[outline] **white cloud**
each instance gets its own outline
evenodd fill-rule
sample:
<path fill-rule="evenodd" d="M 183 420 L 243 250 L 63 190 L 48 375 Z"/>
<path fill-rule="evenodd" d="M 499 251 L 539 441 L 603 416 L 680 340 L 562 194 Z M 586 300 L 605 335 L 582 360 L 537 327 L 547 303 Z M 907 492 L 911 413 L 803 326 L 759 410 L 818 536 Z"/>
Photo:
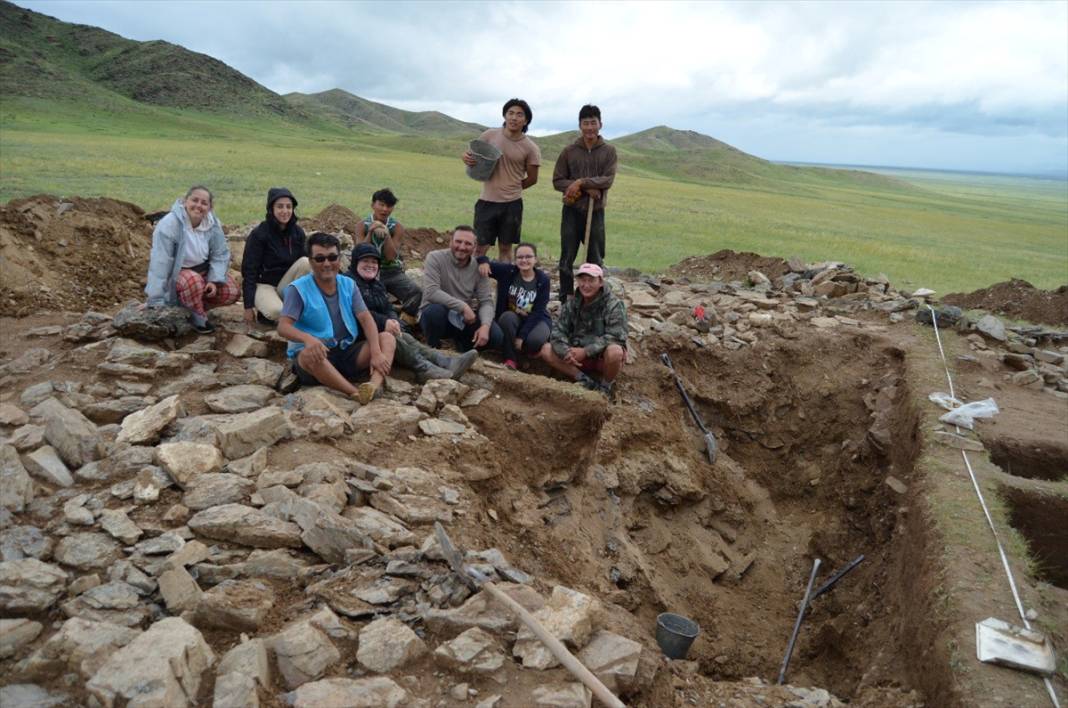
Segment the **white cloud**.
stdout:
<path fill-rule="evenodd" d="M 336 87 L 403 108 L 440 110 L 462 119 L 494 124 L 504 100 L 517 94 L 532 103 L 536 133 L 573 128 L 580 105 L 592 101 L 602 106 L 609 135 L 664 124 L 714 134 L 725 125 L 772 121 L 803 144 L 806 130 L 823 132 L 855 126 L 885 128 L 886 139 L 929 145 L 933 135 L 970 137 L 979 151 L 986 136 L 1032 141 L 1068 164 L 1068 2 L 764 2 L 760 3 L 670 2 L 425 2 L 391 3 L 307 2 L 114 2 L 64 3 L 20 0 L 20 4 L 67 20 L 97 25 L 135 39 L 162 38 L 219 58 L 279 93 L 321 91 Z M 756 137 L 741 148 L 775 159 L 765 147 L 777 142 Z M 803 159 L 837 161 L 832 140 L 825 155 L 810 155 Z M 991 162 L 1009 165 L 1010 152 L 989 155 Z M 903 150 L 886 144 L 884 163 Z M 939 165 L 937 149 L 929 157 Z M 955 160 L 960 150 L 945 152 Z"/>

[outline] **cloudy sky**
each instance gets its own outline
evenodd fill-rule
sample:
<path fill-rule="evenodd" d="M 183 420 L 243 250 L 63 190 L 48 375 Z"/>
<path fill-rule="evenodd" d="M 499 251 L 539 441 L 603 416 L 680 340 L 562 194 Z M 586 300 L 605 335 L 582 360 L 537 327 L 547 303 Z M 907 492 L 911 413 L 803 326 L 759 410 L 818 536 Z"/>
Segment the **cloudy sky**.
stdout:
<path fill-rule="evenodd" d="M 1018 172 L 1068 172 L 1068 2 L 746 2 L 742 3 L 596 2 L 296 2 L 16 0 L 18 4 L 65 20 L 98 26 L 136 40 L 163 39 L 218 58 L 276 92 L 316 92 L 338 87 L 364 97 L 411 110 L 435 109 L 463 119 L 494 125 L 505 99 L 520 95 L 533 105 L 533 135 L 574 128 L 579 106 L 589 101 L 601 106 L 609 138 L 661 124 L 706 133 L 748 152 L 773 160 Z"/>

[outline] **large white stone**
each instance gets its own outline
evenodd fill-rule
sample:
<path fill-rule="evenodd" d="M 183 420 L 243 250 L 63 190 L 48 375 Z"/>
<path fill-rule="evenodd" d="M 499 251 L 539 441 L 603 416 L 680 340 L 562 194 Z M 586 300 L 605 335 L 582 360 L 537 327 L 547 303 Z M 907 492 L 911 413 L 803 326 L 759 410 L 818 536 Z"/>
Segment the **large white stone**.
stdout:
<path fill-rule="evenodd" d="M 56 546 L 54 553 L 55 560 L 61 563 L 81 570 L 100 569 L 106 569 L 115 558 L 118 551 L 118 545 L 107 535 L 97 532 L 79 532 L 63 538 Z"/>
<path fill-rule="evenodd" d="M 237 504 L 226 504 L 200 511 L 189 520 L 188 525 L 191 530 L 204 537 L 250 546 L 264 548 L 294 547 L 299 548 L 302 544 L 300 527 L 295 524 L 272 517 L 254 508 Z"/>
<path fill-rule="evenodd" d="M 148 630 L 114 653 L 85 686 L 87 691 L 101 702 L 105 708 L 167 708 L 194 704 L 204 672 L 214 664 L 216 658 L 198 630 L 179 618 L 166 618 L 155 623 Z"/>
<path fill-rule="evenodd" d="M 427 650 L 425 643 L 404 623 L 390 617 L 374 620 L 360 631 L 357 659 L 362 666 L 377 673 L 388 673 L 422 656 Z"/>
<path fill-rule="evenodd" d="M 252 678 L 244 674 L 238 673 L 219 674 L 215 681 L 212 704 L 212 708 L 259 708 L 260 704 L 256 684 Z"/>
<path fill-rule="evenodd" d="M 322 629 L 309 621 L 298 621 L 288 626 L 280 633 L 268 639 L 269 648 L 275 653 L 278 668 L 287 687 L 293 689 L 322 677 L 328 669 L 340 660 L 341 656 L 334 644 Z"/>
<path fill-rule="evenodd" d="M 24 461 L 27 472 L 49 484 L 62 487 L 69 487 L 74 484 L 74 480 L 69 469 L 60 457 L 57 451 L 51 445 L 45 445 L 26 455 Z"/>
<path fill-rule="evenodd" d="M 246 385 L 231 386 L 209 394 L 205 396 L 205 402 L 212 411 L 218 413 L 242 413 L 254 411 L 263 407 L 276 393 L 271 387 L 255 384 L 244 384 Z"/>
<path fill-rule="evenodd" d="M 633 681 L 638 671 L 642 648 L 640 643 L 614 633 L 602 630 L 595 633 L 587 644 L 578 655 L 579 660 L 611 690 L 632 690 Z"/>
<path fill-rule="evenodd" d="M 417 537 L 400 521 L 396 518 L 371 507 L 361 507 L 349 506 L 341 513 L 344 517 L 352 522 L 361 533 L 386 546 L 392 548 L 405 545 L 414 545 L 417 541 Z"/>
<path fill-rule="evenodd" d="M 539 686 L 531 692 L 532 705 L 538 708 L 590 708 L 592 701 L 592 692 L 581 683 L 572 682 L 565 684 L 552 684 Z"/>
<path fill-rule="evenodd" d="M 423 613 L 424 620 L 433 631 L 465 630 L 475 626 L 491 632 L 514 630 L 518 624 L 513 612 L 504 606 L 489 593 L 483 590 L 471 597 L 459 607 L 447 609 L 427 608 Z M 535 612 L 545 606 L 545 600 L 532 588 L 526 585 L 510 583 L 498 583 L 497 587 L 530 612 Z"/>
<path fill-rule="evenodd" d="M 223 473 L 198 475 L 190 482 L 181 502 L 190 510 L 197 511 L 224 504 L 246 502 L 255 485 L 252 481 L 235 474 Z"/>
<path fill-rule="evenodd" d="M 249 357 L 266 357 L 268 353 L 268 346 L 266 342 L 261 341 L 240 333 L 233 336 L 226 346 L 226 351 L 232 356 L 240 358 Z"/>
<path fill-rule="evenodd" d="M 219 472 L 225 463 L 222 453 L 214 445 L 191 442 L 175 442 L 161 444 L 156 448 L 155 457 L 157 462 L 175 481 L 178 485 L 184 488 L 193 480 L 200 475 Z"/>
<path fill-rule="evenodd" d="M 0 562 L 0 611 L 16 613 L 46 610 L 54 604 L 66 586 L 67 575 L 60 567 L 32 558 L 26 558 L 17 560 Z"/>
<path fill-rule="evenodd" d="M 467 630 L 452 640 L 439 645 L 434 653 L 435 660 L 447 667 L 461 672 L 494 673 L 503 667 L 506 657 L 493 636 L 476 627 Z"/>
<path fill-rule="evenodd" d="M 141 444 L 149 444 L 156 441 L 162 431 L 184 413 L 178 395 L 176 394 L 162 400 L 152 406 L 131 414 L 124 419 L 117 439 L 118 443 Z"/>
<path fill-rule="evenodd" d="M 34 497 L 34 490 L 33 483 L 23 464 L 15 447 L 7 444 L 0 446 L 0 507 L 13 512 L 22 512 Z"/>
<path fill-rule="evenodd" d="M 139 630 L 105 622 L 93 621 L 81 618 L 71 618 L 35 652 L 18 666 L 31 677 L 49 677 L 72 671 L 77 672 L 84 679 L 90 678 L 115 651 L 129 643 L 140 634 Z"/>
<path fill-rule="evenodd" d="M 22 647 L 36 639 L 44 627 L 40 623 L 22 618 L 15 619 L 0 619 L 0 659 L 5 659 L 12 656 L 19 651 Z"/>
<path fill-rule="evenodd" d="M 227 629 L 236 631 L 255 632 L 265 620 L 268 613 L 274 604 L 275 594 L 269 585 L 258 579 L 235 580 L 223 581 L 203 594 L 196 605 L 193 622 L 197 627 Z"/>
<path fill-rule="evenodd" d="M 288 421 L 280 408 L 273 406 L 248 413 L 237 415 L 231 420 L 218 426 L 217 433 L 220 447 L 227 458 L 232 460 L 244 457 L 251 454 L 262 447 L 268 447 L 289 435 Z"/>
<path fill-rule="evenodd" d="M 396 708 L 409 705 L 409 697 L 406 691 L 391 679 L 386 677 L 375 677 L 362 679 L 332 678 L 304 684 L 291 694 L 292 708 Z"/>
<path fill-rule="evenodd" d="M 546 606 L 534 613 L 534 617 L 539 620 L 547 632 L 574 648 L 581 649 L 588 642 L 592 628 L 592 612 L 594 608 L 594 602 L 589 596 L 562 586 L 555 586 Z M 559 661 L 525 624 L 519 630 L 513 649 L 513 655 L 522 659 L 524 668 L 547 669 L 558 665 Z"/>
<path fill-rule="evenodd" d="M 177 565 L 162 573 L 158 580 L 160 594 L 168 610 L 173 614 L 178 614 L 196 607 L 202 595 L 202 590 L 183 565 Z"/>

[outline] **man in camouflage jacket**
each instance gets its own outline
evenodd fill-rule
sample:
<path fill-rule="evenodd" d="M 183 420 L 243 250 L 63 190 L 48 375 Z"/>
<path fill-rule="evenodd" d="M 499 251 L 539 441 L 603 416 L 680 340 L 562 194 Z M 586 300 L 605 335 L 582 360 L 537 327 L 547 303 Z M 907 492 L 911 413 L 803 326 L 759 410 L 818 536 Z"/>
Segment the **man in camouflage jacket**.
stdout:
<path fill-rule="evenodd" d="M 567 375 L 589 390 L 598 390 L 610 397 L 614 383 L 623 366 L 626 350 L 627 320 L 625 304 L 605 287 L 602 269 L 596 264 L 584 263 L 577 272 L 578 297 L 571 298 L 562 306 L 559 317 L 553 325 L 550 340 L 541 350 L 541 358 L 553 368 Z M 601 374 L 600 383 L 589 374 Z"/>

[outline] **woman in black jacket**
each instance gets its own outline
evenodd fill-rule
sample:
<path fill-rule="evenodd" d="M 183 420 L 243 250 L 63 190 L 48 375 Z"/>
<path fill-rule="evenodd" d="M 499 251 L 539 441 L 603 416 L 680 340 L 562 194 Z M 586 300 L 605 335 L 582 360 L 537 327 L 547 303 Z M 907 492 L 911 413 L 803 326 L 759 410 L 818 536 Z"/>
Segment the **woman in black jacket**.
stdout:
<path fill-rule="evenodd" d="M 297 200 L 287 188 L 274 187 L 268 190 L 266 217 L 249 235 L 246 241 L 242 262 L 244 313 L 246 323 L 251 326 L 257 317 L 266 324 L 275 324 L 281 311 L 284 289 L 295 279 L 312 271 L 305 253 L 305 233 L 297 223 L 295 211 Z"/>

